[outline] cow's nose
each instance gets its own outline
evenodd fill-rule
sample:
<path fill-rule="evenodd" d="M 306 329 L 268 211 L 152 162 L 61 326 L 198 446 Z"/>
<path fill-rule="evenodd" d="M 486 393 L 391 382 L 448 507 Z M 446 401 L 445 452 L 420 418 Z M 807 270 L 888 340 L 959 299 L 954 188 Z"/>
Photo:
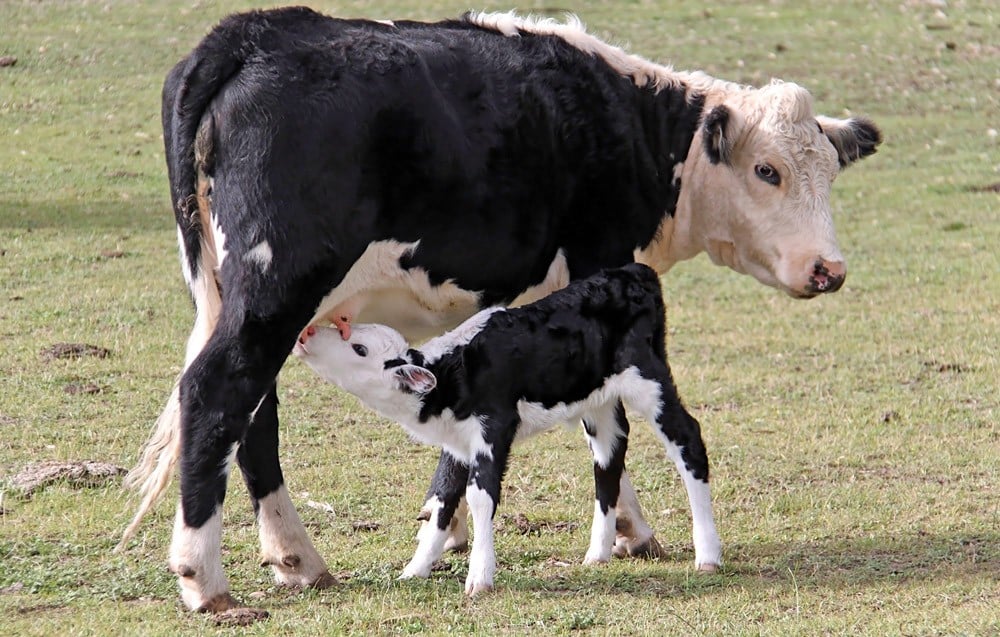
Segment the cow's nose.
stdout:
<path fill-rule="evenodd" d="M 818 258 L 813 267 L 813 271 L 809 278 L 807 289 L 810 293 L 818 294 L 835 292 L 840 289 L 844 282 L 846 277 L 846 264 L 842 261 L 828 261 Z"/>

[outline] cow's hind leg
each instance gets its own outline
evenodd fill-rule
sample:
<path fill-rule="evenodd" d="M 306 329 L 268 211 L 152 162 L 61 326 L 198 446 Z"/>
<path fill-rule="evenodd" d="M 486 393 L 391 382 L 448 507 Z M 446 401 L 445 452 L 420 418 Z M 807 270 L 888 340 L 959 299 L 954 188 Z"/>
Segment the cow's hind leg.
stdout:
<path fill-rule="evenodd" d="M 182 376 L 179 389 L 181 433 L 180 502 L 170 549 L 170 567 L 178 575 L 183 601 L 191 609 L 216 611 L 234 606 L 221 565 L 222 508 L 231 459 L 238 443 L 244 440 L 255 411 L 264 405 L 268 394 L 273 391 L 274 379 L 293 344 L 298 330 L 309 318 L 308 310 L 252 317 L 247 307 L 240 307 L 242 299 L 234 297 L 221 315 L 217 327 L 204 348 Z"/>
<path fill-rule="evenodd" d="M 627 401 L 648 419 L 665 445 L 668 455 L 675 464 L 685 485 L 692 513 L 696 569 L 703 571 L 716 571 L 721 564 L 721 543 L 714 522 L 709 484 L 709 464 L 698 421 L 686 411 L 678 395 L 668 367 L 662 361 L 656 360 L 645 366 L 642 376 L 647 379 L 646 383 L 655 383 L 657 391 L 653 392 L 640 390 Z M 650 395 L 658 395 L 659 401 L 650 400 Z"/>
<path fill-rule="evenodd" d="M 590 544 L 584 559 L 584 564 L 595 564 L 606 563 L 610 560 L 616 534 L 616 515 L 628 441 L 629 425 L 621 402 L 614 401 L 583 417 L 583 425 L 594 460 L 595 500 Z"/>
<path fill-rule="evenodd" d="M 279 442 L 276 386 L 272 385 L 256 412 L 237 453 L 237 459 L 251 498 L 258 524 L 261 548 L 261 566 L 271 566 L 278 584 L 287 586 L 324 588 L 332 584 L 333 580 L 324 561 L 315 549 L 292 503 L 283 479 L 278 453 Z"/>
<path fill-rule="evenodd" d="M 417 577 L 424 578 L 429 576 L 434 563 L 448 547 L 448 543 L 452 536 L 454 526 L 460 522 L 465 528 L 467 515 L 464 496 L 470 469 L 446 452 L 442 452 L 441 459 L 422 512 L 423 524 L 418 534 L 418 548 L 401 575 L 402 579 Z"/>

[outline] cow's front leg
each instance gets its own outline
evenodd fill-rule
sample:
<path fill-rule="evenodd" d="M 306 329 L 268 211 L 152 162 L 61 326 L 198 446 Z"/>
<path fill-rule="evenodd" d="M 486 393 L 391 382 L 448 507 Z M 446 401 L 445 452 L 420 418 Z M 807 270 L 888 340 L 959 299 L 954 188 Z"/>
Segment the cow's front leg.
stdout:
<path fill-rule="evenodd" d="M 466 514 L 464 496 L 469 474 L 468 467 L 455 460 L 455 465 L 439 477 L 436 475 L 424 507 L 427 513 L 418 535 L 418 547 L 413 557 L 402 573 L 401 579 L 417 577 L 424 578 L 429 576 L 434 563 L 447 548 L 450 532 L 460 519 L 464 527 Z"/>
<path fill-rule="evenodd" d="M 595 500 L 590 545 L 584 559 L 584 564 L 601 564 L 610 561 L 616 533 L 616 512 L 628 441 L 629 426 L 622 404 L 616 401 L 593 412 L 583 419 L 583 425 L 594 460 Z"/>
<path fill-rule="evenodd" d="M 468 506 L 464 496 L 464 492 L 468 477 L 468 467 L 447 452 L 442 451 L 430 486 L 425 497 L 425 502 L 418 516 L 421 526 L 417 536 L 418 541 L 422 538 L 436 504 L 443 494 L 458 491 L 462 494 L 449 525 L 443 551 L 465 551 L 468 547 L 469 534 L 468 529 Z"/>
<path fill-rule="evenodd" d="M 315 549 L 297 513 L 284 483 L 278 455 L 279 442 L 276 387 L 272 386 L 255 413 L 251 424 L 237 454 L 237 459 L 250 495 L 258 523 L 261 551 L 261 566 L 271 566 L 277 583 L 284 586 L 325 588 L 334 582 L 324 561 Z"/>

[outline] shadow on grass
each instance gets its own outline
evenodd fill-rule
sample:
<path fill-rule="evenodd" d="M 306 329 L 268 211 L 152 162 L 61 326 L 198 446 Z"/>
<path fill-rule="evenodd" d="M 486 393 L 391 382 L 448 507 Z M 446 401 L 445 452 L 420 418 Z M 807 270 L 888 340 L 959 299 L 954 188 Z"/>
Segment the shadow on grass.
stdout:
<path fill-rule="evenodd" d="M 832 538 L 813 542 L 734 545 L 725 548 L 726 564 L 718 574 L 694 573 L 691 551 L 675 550 L 676 557 L 653 562 L 633 561 L 633 566 L 619 562 L 608 568 L 580 566 L 577 557 L 555 557 L 538 553 L 523 555 L 498 555 L 497 585 L 510 591 L 537 591 L 553 595 L 580 594 L 620 594 L 659 596 L 700 596 L 721 593 L 735 587 L 788 586 L 835 589 L 911 581 L 966 581 L 978 579 L 994 581 L 1000 571 L 1000 533 L 988 532 L 953 535 L 915 534 L 903 537 Z M 460 594 L 467 567 L 467 555 L 449 555 L 443 560 L 446 567 L 433 573 L 427 585 L 455 587 Z M 339 584 L 359 592 L 378 585 L 369 574 L 359 571 Z M 403 582 L 396 586 L 421 585 Z"/>

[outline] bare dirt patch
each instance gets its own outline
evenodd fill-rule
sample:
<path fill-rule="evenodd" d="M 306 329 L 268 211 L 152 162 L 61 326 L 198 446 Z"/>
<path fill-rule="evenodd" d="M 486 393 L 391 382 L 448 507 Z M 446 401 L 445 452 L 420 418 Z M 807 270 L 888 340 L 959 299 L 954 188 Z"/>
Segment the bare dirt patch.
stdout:
<path fill-rule="evenodd" d="M 29 464 L 12 478 L 10 482 L 11 488 L 23 497 L 29 498 L 37 491 L 49 485 L 62 482 L 81 488 L 100 486 L 126 473 L 126 469 L 108 463 L 93 461 L 47 461 Z"/>
<path fill-rule="evenodd" d="M 501 515 L 496 523 L 496 532 L 505 532 L 514 530 L 523 535 L 538 535 L 544 532 L 571 532 L 580 527 L 579 523 L 565 521 L 531 520 L 523 513 L 518 513 L 514 515 L 508 514 Z"/>
<path fill-rule="evenodd" d="M 90 356 L 103 359 L 108 357 L 112 353 L 108 349 L 94 345 L 78 343 L 56 343 L 42 350 L 41 354 L 44 359 L 48 361 L 59 359 L 77 359 Z"/>
<path fill-rule="evenodd" d="M 216 626 L 225 626 L 229 627 L 233 626 L 242 627 L 251 625 L 256 622 L 269 618 L 269 613 L 262 609 L 241 607 L 214 614 L 213 621 Z"/>

